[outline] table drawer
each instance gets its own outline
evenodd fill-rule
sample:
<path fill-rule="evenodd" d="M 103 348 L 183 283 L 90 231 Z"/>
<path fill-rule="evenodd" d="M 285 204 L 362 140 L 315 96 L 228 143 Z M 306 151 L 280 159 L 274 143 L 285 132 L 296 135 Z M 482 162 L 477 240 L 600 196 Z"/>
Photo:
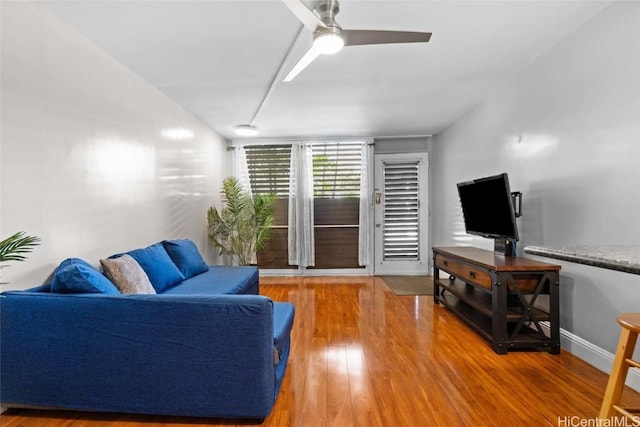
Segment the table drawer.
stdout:
<path fill-rule="evenodd" d="M 438 254 L 435 258 L 435 267 L 455 276 L 464 281 L 491 290 L 492 288 L 492 280 L 489 272 L 461 262 L 454 260 L 450 258 L 446 258 Z"/>
<path fill-rule="evenodd" d="M 460 263 L 444 257 L 438 254 L 435 258 L 435 267 L 453 275 L 458 274 L 458 270 L 460 265 Z"/>

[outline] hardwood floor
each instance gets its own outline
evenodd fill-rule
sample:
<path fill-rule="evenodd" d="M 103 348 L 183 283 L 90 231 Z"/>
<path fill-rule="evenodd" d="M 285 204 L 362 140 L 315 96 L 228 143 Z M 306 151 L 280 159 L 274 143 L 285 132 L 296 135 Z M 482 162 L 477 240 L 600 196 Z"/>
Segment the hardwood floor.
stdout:
<path fill-rule="evenodd" d="M 434 306 L 432 296 L 397 296 L 377 277 L 328 277 L 286 278 L 262 277 L 260 292 L 277 300 L 293 302 L 297 308 L 288 370 L 275 407 L 262 426 L 496 426 L 554 426 L 595 425 L 608 376 L 566 352 L 556 355 L 540 352 L 512 352 L 501 356 L 494 353 L 488 344 L 443 307 Z M 251 423 L 234 421 L 60 411 L 11 410 L 0 416 L 2 427 L 31 426 L 168 426 L 245 425 Z M 625 404 L 640 406 L 640 394 L 626 389 Z"/>

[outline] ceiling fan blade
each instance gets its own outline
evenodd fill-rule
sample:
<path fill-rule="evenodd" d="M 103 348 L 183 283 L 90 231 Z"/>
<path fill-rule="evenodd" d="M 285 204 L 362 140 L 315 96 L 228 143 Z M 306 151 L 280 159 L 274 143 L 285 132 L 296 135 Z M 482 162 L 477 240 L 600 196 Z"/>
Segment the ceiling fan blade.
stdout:
<path fill-rule="evenodd" d="M 370 30 L 343 30 L 345 46 L 377 44 L 404 43 L 427 42 L 431 39 L 431 33 L 425 32 L 384 31 Z"/>
<path fill-rule="evenodd" d="M 311 47 L 289 72 L 284 78 L 283 82 L 288 82 L 292 80 L 305 68 L 321 54 L 316 48 Z"/>
<path fill-rule="evenodd" d="M 319 27 L 326 28 L 326 26 L 315 13 L 311 10 L 300 0 L 282 0 L 283 2 L 289 9 L 302 23 L 305 27 L 313 33 Z"/>

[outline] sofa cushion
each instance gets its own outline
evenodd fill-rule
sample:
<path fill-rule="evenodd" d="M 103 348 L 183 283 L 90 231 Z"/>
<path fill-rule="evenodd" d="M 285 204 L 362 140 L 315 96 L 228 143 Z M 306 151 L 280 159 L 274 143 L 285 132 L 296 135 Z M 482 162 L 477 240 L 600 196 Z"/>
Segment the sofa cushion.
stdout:
<path fill-rule="evenodd" d="M 51 291 L 58 293 L 92 293 L 119 294 L 118 290 L 110 280 L 90 264 L 83 260 L 78 258 L 68 258 L 61 263 L 56 269 L 51 284 Z"/>
<path fill-rule="evenodd" d="M 209 266 L 209 270 L 205 273 L 199 274 L 183 281 L 180 285 L 165 290 L 164 293 L 173 294 L 193 295 L 202 294 L 214 295 L 223 294 L 252 294 L 257 295 L 259 292 L 259 281 L 258 268 L 251 266 Z"/>
<path fill-rule="evenodd" d="M 104 271 L 107 276 L 112 281 L 122 294 L 154 294 L 156 293 L 147 275 L 139 264 L 130 256 L 126 254 L 118 258 L 108 259 L 101 259 L 100 262 Z"/>
<path fill-rule="evenodd" d="M 193 241 L 186 239 L 177 239 L 175 240 L 165 240 L 161 243 L 174 263 L 183 275 L 187 279 L 201 273 L 208 271 L 208 267 L 206 263 L 203 259 L 198 249 Z"/>
<path fill-rule="evenodd" d="M 160 242 L 144 248 L 133 250 L 126 253 L 135 259 L 145 272 L 154 288 L 158 293 L 171 286 L 184 280 L 184 275 L 178 269 Z"/>

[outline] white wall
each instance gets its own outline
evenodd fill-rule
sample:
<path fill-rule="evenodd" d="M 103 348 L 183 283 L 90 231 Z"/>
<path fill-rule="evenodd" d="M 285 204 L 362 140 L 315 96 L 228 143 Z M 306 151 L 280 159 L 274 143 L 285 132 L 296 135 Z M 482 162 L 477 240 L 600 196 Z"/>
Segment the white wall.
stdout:
<path fill-rule="evenodd" d="M 494 95 L 434 139 L 432 155 L 433 194 L 432 213 L 434 246 L 462 244 L 492 248 L 491 240 L 466 236 L 456 189 L 457 182 L 508 171 L 512 191 L 523 191 L 523 216 L 519 221 L 521 236 L 519 251 L 527 245 L 577 245 L 640 244 L 640 6 L 639 2 L 619 2 L 614 3 L 496 91 Z M 594 344 L 613 353 L 619 332 L 615 318 L 621 311 L 637 311 L 640 306 L 639 276 L 599 270 L 597 275 L 585 267 L 571 263 L 562 263 L 561 286 L 561 327 Z"/>
<path fill-rule="evenodd" d="M 61 260 L 67 257 L 81 257 L 96 265 L 101 257 L 151 244 L 166 238 L 192 238 L 210 260 L 214 260 L 206 238 L 206 210 L 210 204 L 219 204 L 219 188 L 228 171 L 228 155 L 223 139 L 157 90 L 54 17 L 30 2 L 2 2 L 1 30 L 2 50 L 0 169 L 1 178 L 0 235 L 3 239 L 19 230 L 40 236 L 43 243 L 25 263 L 12 263 L 2 270 L 3 289 L 24 288 L 43 283 Z M 171 129 L 184 129 L 193 133 L 189 139 L 176 139 L 166 133 Z"/>

